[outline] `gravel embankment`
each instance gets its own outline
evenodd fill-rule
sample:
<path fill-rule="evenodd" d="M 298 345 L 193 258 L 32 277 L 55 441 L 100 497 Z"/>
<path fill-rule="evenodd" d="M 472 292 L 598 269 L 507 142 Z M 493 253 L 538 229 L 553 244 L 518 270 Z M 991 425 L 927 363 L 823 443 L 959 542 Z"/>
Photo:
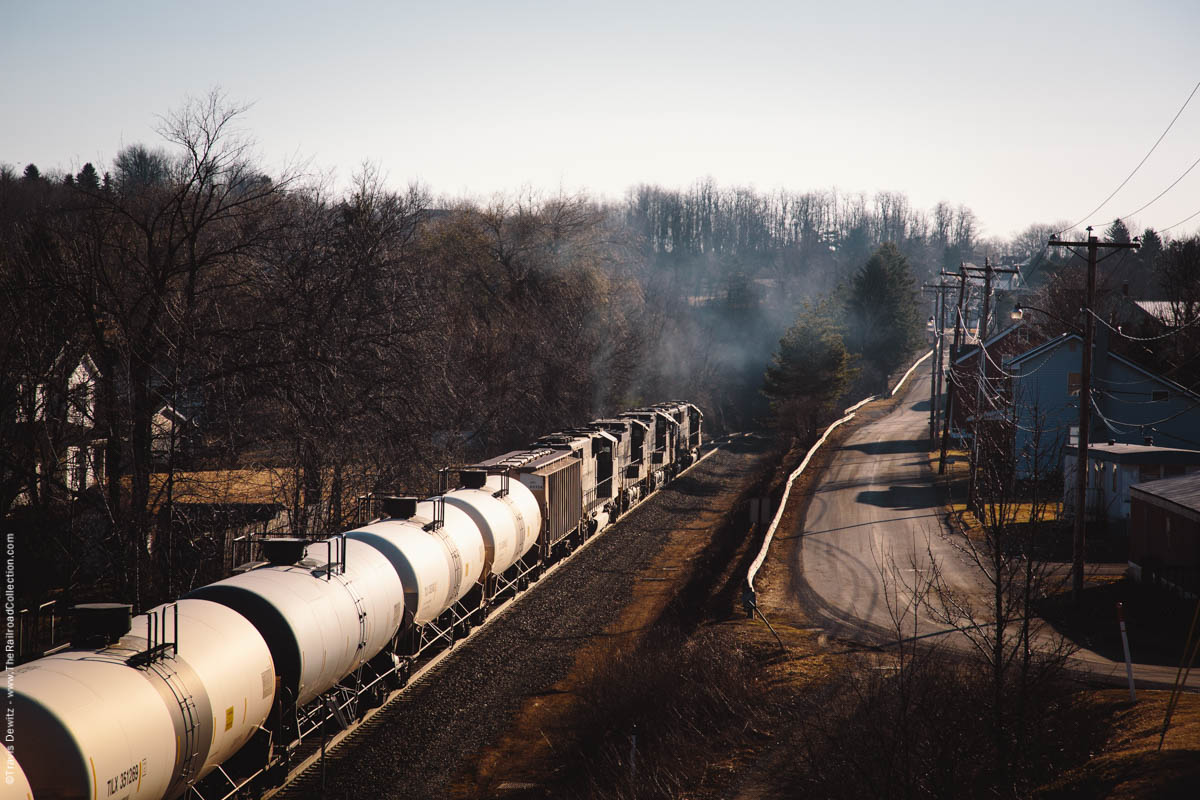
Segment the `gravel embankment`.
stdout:
<path fill-rule="evenodd" d="M 750 481 L 761 452 L 758 445 L 746 441 L 717 452 L 600 535 L 562 567 L 536 584 L 520 602 L 471 636 L 469 640 L 331 751 L 326 759 L 325 796 L 332 798 L 429 798 L 447 795 L 453 778 L 472 763 L 481 749 L 499 738 L 527 698 L 548 694 L 571 668 L 577 649 L 615 620 L 628 600 L 641 571 L 654 559 L 668 533 L 686 527 L 700 514 L 731 502 L 730 486 Z M 318 796 L 321 784 L 320 764 L 306 771 L 275 797 L 292 798 Z"/>

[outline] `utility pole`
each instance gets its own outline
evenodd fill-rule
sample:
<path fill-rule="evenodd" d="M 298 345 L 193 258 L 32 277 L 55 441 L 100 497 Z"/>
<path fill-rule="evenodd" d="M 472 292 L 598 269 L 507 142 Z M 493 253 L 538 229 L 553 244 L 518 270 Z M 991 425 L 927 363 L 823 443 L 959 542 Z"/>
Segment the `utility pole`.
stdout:
<path fill-rule="evenodd" d="M 968 492 L 968 506 L 972 506 L 977 497 L 978 466 L 983 416 L 983 394 L 986 377 L 986 357 L 984 346 L 987 330 L 990 301 L 992 273 L 990 262 L 985 255 L 985 264 L 984 271 L 985 279 L 980 318 L 976 333 L 978 370 L 975 402 L 974 407 L 974 423 L 972 433 L 972 451 Z M 978 517 L 983 520 L 983 514 L 977 510 Z"/>
<path fill-rule="evenodd" d="M 972 433 L 972 454 L 968 498 L 969 503 L 977 497 L 977 488 L 978 466 L 980 458 L 980 440 L 984 417 L 983 402 L 984 388 L 987 378 L 987 354 L 984 346 L 987 336 L 990 319 L 990 301 L 992 286 L 992 275 L 997 274 L 1017 274 L 1020 270 L 1012 269 L 1001 269 L 992 265 L 986 256 L 984 267 L 963 267 L 968 271 L 983 271 L 985 280 L 980 319 L 976 334 L 978 369 L 976 397 L 974 411 L 974 425 Z"/>
<path fill-rule="evenodd" d="M 966 287 L 966 264 L 960 261 L 960 271 L 957 276 L 943 271 L 941 275 L 945 277 L 957 277 L 959 281 L 959 291 L 954 322 L 954 337 L 950 355 L 950 363 L 948 368 L 952 368 L 959 352 L 961 337 L 961 326 Z M 944 474 L 947 457 L 950 424 L 952 418 L 956 393 L 954 380 L 950 380 L 947 386 L 947 400 L 942 432 L 938 474 Z"/>
<path fill-rule="evenodd" d="M 953 287 L 939 284 L 937 296 L 936 331 L 935 364 L 932 377 L 932 384 L 933 400 L 931 405 L 932 415 L 932 424 L 930 432 L 930 439 L 931 447 L 936 444 L 941 411 L 943 355 L 944 351 L 945 305 L 945 291 Z"/>
<path fill-rule="evenodd" d="M 1072 601 L 1077 604 L 1081 600 L 1085 555 L 1085 516 L 1090 426 L 1092 351 L 1094 336 L 1093 313 L 1098 249 L 1102 248 L 1109 249 L 1138 249 L 1141 243 L 1137 240 L 1127 243 L 1101 242 L 1092 234 L 1093 226 L 1087 226 L 1087 242 L 1060 241 L 1055 234 L 1050 237 L 1048 246 L 1086 246 L 1088 250 L 1088 261 L 1086 299 L 1083 314 L 1084 347 L 1081 357 L 1079 405 L 1079 426 L 1077 444 L 1075 499 L 1075 514 L 1073 525 Z"/>
<path fill-rule="evenodd" d="M 935 292 L 935 313 L 932 317 L 935 337 L 934 348 L 934 355 L 931 366 L 930 431 L 931 446 L 936 445 L 941 415 L 942 373 L 944 357 L 945 301 L 945 292 L 956 287 L 949 284 L 928 284 L 921 287 L 925 291 Z"/>
<path fill-rule="evenodd" d="M 962 341 L 966 333 L 965 304 L 968 272 L 983 272 L 985 276 L 985 287 L 980 322 L 977 331 L 977 344 L 980 351 L 979 356 L 981 360 L 985 357 L 982 345 L 985 338 L 989 320 L 991 276 L 995 274 L 1019 274 L 1019 269 L 1004 269 L 993 267 L 985 257 L 985 267 L 969 266 L 961 262 L 958 275 L 942 271 L 941 276 L 959 279 L 959 294 L 955 322 L 955 334 L 954 343 L 951 349 L 951 369 L 959 354 Z M 947 404 L 942 433 L 941 451 L 939 461 L 939 474 L 944 474 L 948 448 L 950 423 L 957 394 L 955 385 L 952 380 L 947 387 Z M 980 399 L 977 390 L 976 414 L 977 430 Z M 972 467 L 971 487 L 974 487 L 974 461 Z M 982 387 L 983 366 L 981 363 L 980 391 Z"/>

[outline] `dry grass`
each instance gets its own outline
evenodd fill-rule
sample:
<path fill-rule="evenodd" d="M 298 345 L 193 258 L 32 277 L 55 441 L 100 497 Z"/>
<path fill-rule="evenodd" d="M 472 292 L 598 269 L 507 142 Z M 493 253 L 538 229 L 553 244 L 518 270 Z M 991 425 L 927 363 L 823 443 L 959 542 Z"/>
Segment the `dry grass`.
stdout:
<path fill-rule="evenodd" d="M 1136 798 L 1195 798 L 1200 786 L 1200 696 L 1189 694 L 1180 697 L 1162 752 L 1158 748 L 1169 693 L 1164 691 L 1142 691 L 1136 704 L 1131 704 L 1125 691 L 1116 689 L 1086 693 L 1081 701 L 1100 716 L 1108 726 L 1108 742 L 1086 764 L 1068 771 L 1037 794 L 1044 798 L 1107 798 L 1111 800 L 1132 800 Z"/>
<path fill-rule="evenodd" d="M 174 502 L 189 503 L 260 503 L 283 502 L 292 480 L 289 473 L 271 469 L 235 469 L 175 473 L 173 491 Z M 155 473 L 150 476 L 151 494 L 155 497 L 166 497 L 167 473 Z"/>
<path fill-rule="evenodd" d="M 151 473 L 150 478 L 150 511 L 156 514 L 167 501 L 169 478 L 171 499 L 175 503 L 204 504 L 276 504 L 286 507 L 293 503 L 298 491 L 297 475 L 294 469 L 260 466 L 247 468 L 207 470 L 167 473 Z M 353 508 L 358 494 L 353 486 L 346 486 L 342 494 L 343 508 Z M 328 497 L 333 485 L 333 472 L 328 470 L 322 480 L 323 496 Z M 130 489 L 130 477 L 121 479 L 125 490 Z"/>

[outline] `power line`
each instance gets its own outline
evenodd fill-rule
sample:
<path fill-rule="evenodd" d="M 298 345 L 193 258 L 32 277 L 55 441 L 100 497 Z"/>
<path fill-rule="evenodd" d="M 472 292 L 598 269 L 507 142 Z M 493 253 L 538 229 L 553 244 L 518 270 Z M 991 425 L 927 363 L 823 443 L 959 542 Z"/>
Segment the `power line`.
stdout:
<path fill-rule="evenodd" d="M 1117 335 L 1131 341 L 1141 341 L 1145 342 L 1161 340 L 1180 333 L 1185 329 L 1200 322 L 1200 316 L 1197 317 L 1181 325 L 1177 325 L 1175 329 L 1161 335 L 1150 337 L 1139 337 L 1126 334 L 1117 327 L 1112 325 L 1090 309 L 1086 309 L 1091 316 Z"/>
<path fill-rule="evenodd" d="M 1200 158 L 1197 158 L 1180 176 L 1161 192 L 1151 200 L 1134 211 L 1124 215 L 1123 219 L 1128 219 L 1139 213 L 1147 208 L 1167 193 L 1189 174 L 1200 162 Z"/>
<path fill-rule="evenodd" d="M 1056 236 L 1076 227 L 1089 219 L 1109 202 L 1129 181 L 1135 175 L 1154 152 L 1186 108 L 1200 87 L 1200 81 L 1198 81 L 1185 101 L 1166 128 L 1143 158 L 1125 179 L 1116 187 L 1111 194 L 1094 209 L 1077 222 L 1057 232 Z"/>
<path fill-rule="evenodd" d="M 1194 401 L 1182 409 L 1166 417 L 1156 420 L 1137 423 L 1118 420 L 1105 420 L 1111 424 L 1117 424 L 1131 428 L 1142 428 L 1149 427 L 1167 422 L 1177 418 L 1200 407 L 1200 402 Z M 1092 397 L 1092 405 L 1095 406 L 1095 399 Z"/>
<path fill-rule="evenodd" d="M 1164 232 L 1183 224 L 1200 215 L 1200 211 L 1197 211 L 1180 221 L 1164 228 L 1160 229 L 1160 232 Z"/>

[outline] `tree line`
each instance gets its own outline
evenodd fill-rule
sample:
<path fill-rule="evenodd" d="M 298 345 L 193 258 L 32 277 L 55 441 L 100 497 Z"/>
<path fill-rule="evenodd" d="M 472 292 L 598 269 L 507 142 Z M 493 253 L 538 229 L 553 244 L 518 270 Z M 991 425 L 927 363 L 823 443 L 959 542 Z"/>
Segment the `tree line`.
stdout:
<path fill-rule="evenodd" d="M 768 416 L 761 377 L 772 352 L 801 309 L 849 281 L 885 240 L 919 278 L 976 245 L 978 226 L 969 210 L 941 205 L 928 214 L 913 209 L 903 195 L 767 194 L 702 181 L 683 193 L 642 185 L 614 203 L 577 195 L 521 194 L 484 201 L 440 199 L 418 184 L 395 190 L 368 164 L 341 191 L 294 170 L 264 171 L 240 125 L 242 108 L 213 93 L 163 117 L 160 146 L 129 145 L 104 169 L 90 164 L 67 176 L 0 166 L 0 510 L 29 561 L 45 565 L 22 581 L 30 602 L 62 588 L 78 600 L 121 596 L 144 606 L 208 579 L 227 542 L 210 529 L 178 537 L 173 521 L 202 474 L 235 482 L 248 470 L 272 473 L 288 530 L 307 536 L 352 524 L 355 497 L 371 492 L 429 492 L 437 468 L 526 444 L 537 435 L 628 407 L 675 397 L 699 402 L 711 433 L 749 428 Z M 96 485 L 68 480 L 66 448 L 84 430 L 94 451 Z M 68 385 L 85 355 L 96 369 L 89 383 Z M 865 327 L 850 346 L 864 353 L 872 334 Z M 92 416 L 72 421 L 67 406 Z"/>

